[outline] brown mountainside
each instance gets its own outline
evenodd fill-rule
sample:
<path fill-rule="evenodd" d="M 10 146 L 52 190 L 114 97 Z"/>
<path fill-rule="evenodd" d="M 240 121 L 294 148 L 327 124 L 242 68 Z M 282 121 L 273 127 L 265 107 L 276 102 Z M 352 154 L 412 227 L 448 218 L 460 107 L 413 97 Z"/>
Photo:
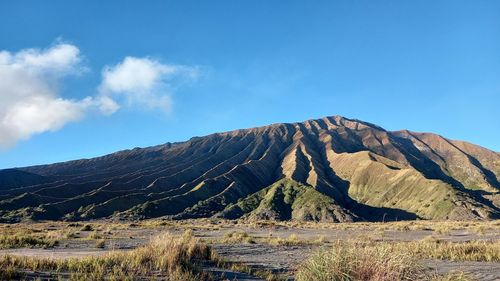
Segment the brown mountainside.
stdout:
<path fill-rule="evenodd" d="M 0 171 L 0 216 L 5 221 L 16 221 L 22 219 L 65 219 L 72 220 L 111 217 L 142 218 L 168 216 L 179 219 L 196 217 L 261 218 L 339 221 L 404 219 L 481 219 L 500 217 L 499 201 L 500 181 L 500 154 L 466 142 L 450 140 L 435 134 L 404 131 L 391 132 L 372 124 L 339 116 L 335 116 L 298 123 L 273 125 L 196 137 L 184 142 L 127 150 L 96 158 Z"/>

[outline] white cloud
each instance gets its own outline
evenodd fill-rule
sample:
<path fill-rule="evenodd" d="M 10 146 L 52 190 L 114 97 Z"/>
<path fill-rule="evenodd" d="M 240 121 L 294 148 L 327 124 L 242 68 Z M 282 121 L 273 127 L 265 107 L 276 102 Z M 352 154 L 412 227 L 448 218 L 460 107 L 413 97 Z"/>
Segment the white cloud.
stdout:
<path fill-rule="evenodd" d="M 23 70 L 27 72 L 33 73 L 48 72 L 54 74 L 66 74 L 69 72 L 75 72 L 83 69 L 79 64 L 81 61 L 80 50 L 75 46 L 70 44 L 60 43 L 48 49 L 43 50 L 37 49 L 25 49 L 13 54 L 7 51 L 0 51 L 0 65 L 9 67 L 12 69 Z"/>
<path fill-rule="evenodd" d="M 100 86 L 100 92 L 103 97 L 115 97 L 124 101 L 130 105 L 137 105 L 149 108 L 154 108 L 169 112 L 172 104 L 171 95 L 174 86 L 173 83 L 183 79 L 195 79 L 198 75 L 198 69 L 195 67 L 191 67 L 180 65 L 163 64 L 154 59 L 147 58 L 126 57 L 123 61 L 113 66 L 106 66 L 103 70 L 102 74 L 103 80 Z"/>
<path fill-rule="evenodd" d="M 61 96 L 58 87 L 65 77 L 72 75 L 77 75 L 87 70 L 82 64 L 83 59 L 78 48 L 71 44 L 60 42 L 46 49 L 25 49 L 18 52 L 0 51 L 0 148 L 7 148 L 22 140 L 28 139 L 33 135 L 49 131 L 56 131 L 71 122 L 79 121 L 91 111 L 106 115 L 112 114 L 121 108 L 121 103 L 125 103 L 130 106 L 138 106 L 150 109 L 160 109 L 169 113 L 172 104 L 171 95 L 180 82 L 186 79 L 195 79 L 198 75 L 198 68 L 179 65 L 168 65 L 149 58 L 126 57 L 123 61 L 113 66 L 105 66 L 102 72 L 102 80 L 96 96 L 88 96 L 80 100 L 68 99 Z"/>
<path fill-rule="evenodd" d="M 81 100 L 75 100 L 65 99 L 59 96 L 57 85 L 64 76 L 77 74 L 86 70 L 80 63 L 82 59 L 79 49 L 74 45 L 63 43 L 59 43 L 47 49 L 25 49 L 15 53 L 0 50 L 0 146 L 5 148 L 14 145 L 17 141 L 30 138 L 32 135 L 49 131 L 56 131 L 68 123 L 80 120 L 88 110 L 95 108 L 108 114 L 113 107 L 112 103 L 102 98 L 87 97 Z"/>

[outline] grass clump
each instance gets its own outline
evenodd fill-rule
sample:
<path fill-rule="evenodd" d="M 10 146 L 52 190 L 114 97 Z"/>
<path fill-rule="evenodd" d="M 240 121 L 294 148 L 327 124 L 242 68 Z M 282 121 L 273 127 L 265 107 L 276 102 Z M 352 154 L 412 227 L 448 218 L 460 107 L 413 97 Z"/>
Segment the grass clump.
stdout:
<path fill-rule="evenodd" d="M 326 241 L 327 243 L 326 237 L 323 235 L 318 235 L 317 238 L 311 243 L 321 245 L 325 243 Z"/>
<path fill-rule="evenodd" d="M 217 267 L 227 269 L 232 271 L 245 273 L 255 277 L 259 277 L 267 281 L 285 281 L 290 279 L 286 276 L 279 273 L 275 273 L 271 270 L 267 270 L 254 267 L 248 265 L 244 263 L 240 262 L 229 261 L 217 255 L 213 255 L 212 261 L 214 262 Z M 223 279 L 226 280 L 228 279 Z"/>
<path fill-rule="evenodd" d="M 42 236 L 31 234 L 24 234 L 18 233 L 20 234 L 6 235 L 0 235 L 0 248 L 6 249 L 7 248 L 19 248 L 26 247 L 33 248 L 37 247 L 44 248 L 50 248 L 59 244 L 58 240 L 52 239 Z"/>
<path fill-rule="evenodd" d="M 182 237 L 184 238 L 182 239 L 188 239 L 188 240 L 195 237 L 194 235 L 194 231 L 191 229 L 186 229 L 183 233 Z"/>
<path fill-rule="evenodd" d="M 326 242 L 326 238 L 322 235 L 317 236 L 317 238 L 313 240 L 304 239 L 300 239 L 296 234 L 290 234 L 289 236 L 285 238 L 279 237 L 274 237 L 271 235 L 265 238 L 264 238 L 263 242 L 273 246 L 289 246 L 310 245 L 321 245 Z"/>
<path fill-rule="evenodd" d="M 306 281 L 313 280 L 322 281 L 343 280 L 341 281 L 356 280 L 384 281 L 403 280 L 420 280 L 424 272 L 424 268 L 420 266 L 415 258 L 403 252 L 393 252 L 389 247 L 381 245 L 376 248 L 365 243 L 347 242 L 336 241 L 331 250 L 322 250 L 315 254 L 300 267 L 296 276 L 296 281 Z"/>
<path fill-rule="evenodd" d="M 267 239 L 267 243 L 274 246 L 292 246 L 310 244 L 311 242 L 303 240 L 300 240 L 296 234 L 292 234 L 285 238 L 277 237 L 270 237 Z"/>
<path fill-rule="evenodd" d="M 65 232 L 63 236 L 64 236 L 65 239 L 72 239 L 77 238 L 79 237 L 78 232 L 72 231 L 73 230 L 69 230 Z"/>
<path fill-rule="evenodd" d="M 317 280 L 338 280 L 345 281 L 356 280 L 377 281 L 410 280 L 426 280 L 441 281 L 456 280 L 469 281 L 470 277 L 462 273 L 453 273 L 443 276 L 439 276 L 426 270 L 418 261 L 424 259 L 435 259 L 457 261 L 469 261 L 496 262 L 500 261 L 500 241 L 445 242 L 429 238 L 419 241 L 394 243 L 382 242 L 370 242 L 355 240 L 335 241 L 331 250 L 321 250 L 300 266 L 296 276 L 296 281 Z"/>
<path fill-rule="evenodd" d="M 89 233 L 88 239 L 90 239 L 93 240 L 91 239 L 98 240 L 103 239 L 103 236 L 96 230 L 94 230 L 90 235 Z"/>
<path fill-rule="evenodd" d="M 435 277 L 430 280 L 432 281 L 471 281 L 475 280 L 473 279 L 469 276 L 466 274 L 462 272 L 452 272 L 448 274 L 443 276 L 435 276 Z"/>
<path fill-rule="evenodd" d="M 0 268 L 0 280 L 13 280 L 20 279 L 21 275 L 17 272 L 15 268 L 11 267 L 6 267 L 8 268 Z"/>
<path fill-rule="evenodd" d="M 470 261 L 493 262 L 500 262 L 500 241 L 484 241 L 452 242 L 448 242 L 430 239 L 423 239 L 425 240 L 400 243 L 395 243 L 391 245 L 394 251 L 406 252 L 416 257 L 456 261 Z"/>
<path fill-rule="evenodd" d="M 105 248 L 105 240 L 101 239 L 102 240 L 97 240 L 95 243 L 95 247 L 98 248 L 102 249 Z"/>
<path fill-rule="evenodd" d="M 88 224 L 84 225 L 80 230 L 81 231 L 93 231 L 94 229 L 92 225 Z"/>
<path fill-rule="evenodd" d="M 0 258 L 0 268 L 15 268 L 16 272 L 9 271 L 9 274 L 15 274 L 24 271 L 49 271 L 58 274 L 71 274 L 71 280 L 134 280 L 146 278 L 189 281 L 194 280 L 211 280 L 211 276 L 198 270 L 196 261 L 211 259 L 214 255 L 208 246 L 193 238 L 175 237 L 169 234 L 164 234 L 153 239 L 150 243 L 129 252 L 112 252 L 104 256 L 57 260 L 45 258 L 11 256 L 7 255 Z"/>
<path fill-rule="evenodd" d="M 254 239 L 244 231 L 232 231 L 224 234 L 223 238 L 219 241 L 222 243 L 232 244 L 241 243 L 251 244 L 255 243 Z"/>
<path fill-rule="evenodd" d="M 487 226 L 485 225 L 479 225 L 474 229 L 477 234 L 483 236 L 481 235 L 486 235 L 486 234 L 488 231 L 489 230 Z"/>

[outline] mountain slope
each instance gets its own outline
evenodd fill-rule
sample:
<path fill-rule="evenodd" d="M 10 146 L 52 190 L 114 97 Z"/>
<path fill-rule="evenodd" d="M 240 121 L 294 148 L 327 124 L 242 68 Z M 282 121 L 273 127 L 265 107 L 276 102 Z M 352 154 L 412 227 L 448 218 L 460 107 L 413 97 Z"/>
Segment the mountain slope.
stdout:
<path fill-rule="evenodd" d="M 247 217 L 251 219 L 264 220 L 299 220 L 330 221 L 334 222 L 355 220 L 356 216 L 351 213 L 347 210 L 340 208 L 336 202 L 330 197 L 321 193 L 310 186 L 304 185 L 289 179 L 282 179 L 270 186 L 239 201 L 235 204 L 231 204 L 216 216 L 229 219 L 234 219 L 242 217 Z"/>
<path fill-rule="evenodd" d="M 0 171 L 0 217 L 5 221 L 16 221 L 22 219 L 86 219 L 106 217 L 143 218 L 165 216 L 176 218 L 208 217 L 213 216 L 231 217 L 240 202 L 256 202 L 255 210 L 238 210 L 239 215 L 251 218 L 262 218 L 339 221 L 397 219 L 474 219 L 495 218 L 500 215 L 498 204 L 500 185 L 500 154 L 469 143 L 450 140 L 434 134 L 405 131 L 390 132 L 367 122 L 336 116 L 290 124 L 278 124 L 193 138 L 188 141 L 122 151 L 102 157 Z M 303 196 L 316 198 L 310 203 L 316 211 L 303 209 L 291 215 L 285 212 L 303 200 Z M 283 209 L 270 208 L 266 200 L 276 200 Z M 299 195 L 292 197 L 283 196 L 291 193 Z"/>

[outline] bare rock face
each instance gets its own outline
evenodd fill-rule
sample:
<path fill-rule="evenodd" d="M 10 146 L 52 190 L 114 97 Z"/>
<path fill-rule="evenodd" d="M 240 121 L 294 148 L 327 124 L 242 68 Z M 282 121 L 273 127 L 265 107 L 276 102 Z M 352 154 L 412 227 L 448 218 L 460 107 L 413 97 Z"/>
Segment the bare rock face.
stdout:
<path fill-rule="evenodd" d="M 147 218 L 165 216 L 179 219 L 216 216 L 232 219 L 236 218 L 290 220 L 340 221 L 408 219 L 481 219 L 498 218 L 500 214 L 498 203 L 500 187 L 500 154 L 469 143 L 451 140 L 434 134 L 405 131 L 390 132 L 370 123 L 336 116 L 290 124 L 278 124 L 193 138 L 189 141 L 123 151 L 96 158 L 0 171 L 0 218 L 4 221 L 18 221 L 24 219 L 57 219 L 76 220 L 109 217 L 130 218 Z"/>

